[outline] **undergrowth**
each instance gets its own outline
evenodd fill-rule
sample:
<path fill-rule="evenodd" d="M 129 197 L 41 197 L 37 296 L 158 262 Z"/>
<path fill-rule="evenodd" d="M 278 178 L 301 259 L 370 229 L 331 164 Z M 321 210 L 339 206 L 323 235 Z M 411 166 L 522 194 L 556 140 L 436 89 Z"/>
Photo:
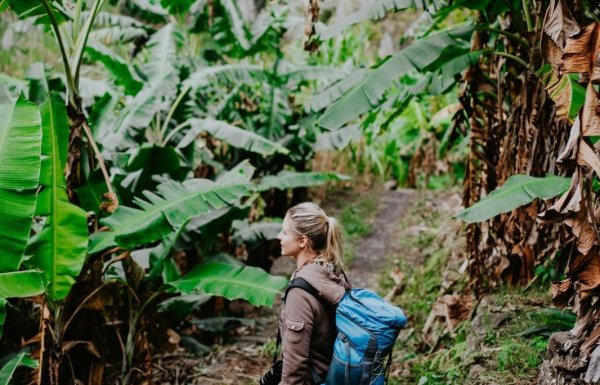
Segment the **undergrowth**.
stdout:
<path fill-rule="evenodd" d="M 433 329 L 434 338 L 423 338 L 423 329 L 433 305 L 442 294 L 463 292 L 467 284 L 467 273 L 456 275 L 462 260 L 460 254 L 464 248 L 464 235 L 452 218 L 452 210 L 433 203 L 431 192 L 422 192 L 402 222 L 398 239 L 403 254 L 390 256 L 393 266 L 404 274 L 403 291 L 393 299 L 394 303 L 402 307 L 409 319 L 408 325 L 400 334 L 394 350 L 394 360 L 389 381 L 390 385 L 416 384 L 421 385 L 521 385 L 535 383 L 539 366 L 542 362 L 550 334 L 557 331 L 568 330 L 573 326 L 574 318 L 572 313 L 551 308 L 547 285 L 539 285 L 528 289 L 504 287 L 481 301 L 476 301 L 472 316 L 458 324 L 453 333 L 442 332 L 444 325 L 440 323 Z M 383 293 L 390 289 L 393 282 L 388 276 L 381 276 L 381 284 Z M 445 200 L 437 193 L 438 202 Z M 446 287 L 448 280 L 452 282 L 451 287 Z M 452 280 L 447 277 L 459 277 Z"/>

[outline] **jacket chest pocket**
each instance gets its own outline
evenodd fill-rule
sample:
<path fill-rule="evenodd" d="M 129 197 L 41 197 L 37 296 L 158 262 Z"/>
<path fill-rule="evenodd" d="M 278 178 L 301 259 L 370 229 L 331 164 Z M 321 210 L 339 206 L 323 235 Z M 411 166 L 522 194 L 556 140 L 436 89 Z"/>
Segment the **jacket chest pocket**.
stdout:
<path fill-rule="evenodd" d="M 298 320 L 289 319 L 285 319 L 285 338 L 287 342 L 294 344 L 298 343 L 302 340 L 302 336 L 304 332 L 304 321 Z"/>

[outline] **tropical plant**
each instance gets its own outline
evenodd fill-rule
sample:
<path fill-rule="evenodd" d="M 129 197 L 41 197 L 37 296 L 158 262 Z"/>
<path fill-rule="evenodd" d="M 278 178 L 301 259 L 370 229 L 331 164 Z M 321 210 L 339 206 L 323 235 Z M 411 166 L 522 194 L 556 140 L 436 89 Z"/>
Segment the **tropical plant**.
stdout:
<path fill-rule="evenodd" d="M 591 354 L 597 344 L 595 295 L 597 276 L 594 272 L 597 235 L 592 177 L 600 170 L 593 139 L 598 123 L 593 112 L 598 100 L 597 91 L 593 84 L 598 82 L 594 61 L 589 59 L 597 48 L 597 23 L 588 20 L 597 16 L 589 2 L 579 1 L 568 5 L 563 1 L 494 1 L 472 2 L 459 0 L 440 5 L 424 35 L 402 51 L 365 74 L 341 81 L 320 99 L 308 105 L 325 110 L 317 122 L 324 127 L 335 130 L 384 104 L 396 80 L 406 90 L 403 77 L 438 71 L 433 78 L 425 79 L 425 85 L 431 89 L 446 89 L 456 75 L 465 70 L 460 98 L 463 109 L 454 117 L 458 127 L 469 134 L 469 154 L 465 178 L 464 204 L 467 209 L 459 215 L 470 221 L 487 221 L 468 225 L 467 244 L 474 289 L 480 293 L 502 282 L 525 283 L 532 281 L 535 266 L 554 258 L 557 249 L 565 247 L 565 240 L 558 237 L 559 225 L 546 225 L 563 219 L 573 234 L 568 241 L 573 249 L 567 280 L 553 286 L 553 296 L 559 304 L 576 303 L 578 318 L 571 335 L 555 336 L 549 347 L 553 358 L 545 362 L 541 383 L 595 381 L 599 379 L 596 352 Z M 456 40 L 451 30 L 431 35 L 442 20 L 460 9 L 474 10 L 470 33 Z M 577 346 L 565 354 L 573 362 L 590 362 L 590 366 L 556 365 L 565 338 Z M 350 25 L 364 18 L 378 18 L 382 15 L 363 11 L 337 24 Z M 392 11 L 409 6 L 408 2 L 381 1 L 382 10 Z M 418 54 L 403 56 L 421 43 L 444 41 L 444 46 L 433 44 Z M 541 64 L 536 51 L 539 46 L 555 71 Z M 568 190 L 554 204 L 532 199 L 536 197 L 548 199 Z M 570 185 L 563 177 L 551 177 L 558 172 L 574 173 Z M 584 104 L 583 88 L 569 73 L 580 74 L 579 83 L 587 85 Z M 425 87 L 420 86 L 405 95 L 412 96 Z M 566 136 L 567 126 L 574 120 L 570 136 Z"/>
<path fill-rule="evenodd" d="M 569 181 L 567 178 L 552 176 L 548 176 L 541 178 L 532 177 L 527 175 L 513 175 L 507 179 L 504 185 L 495 190 L 472 206 L 458 213 L 456 217 L 468 223 L 472 223 L 484 221 L 494 217 L 502 213 L 508 212 L 516 208 L 530 203 L 537 198 L 547 200 L 555 197 L 567 191 L 569 187 Z"/>
<path fill-rule="evenodd" d="M 14 310 L 29 307 L 30 319 L 40 319 L 40 327 L 4 334 L 3 345 L 20 348 L 23 340 L 41 341 L 43 348 L 31 351 L 39 363 L 34 375 L 41 382 L 59 383 L 87 377 L 89 384 L 101 384 L 106 363 L 99 356 L 123 357 L 117 365 L 121 384 L 139 382 L 141 369 L 152 366 L 141 354 L 148 351 L 154 323 L 146 321 L 160 302 L 181 294 L 245 299 L 258 306 L 270 305 L 287 280 L 254 268 L 215 259 L 214 254 L 231 251 L 228 241 L 234 219 L 248 219 L 249 213 L 266 206 L 265 216 L 286 208 L 287 200 L 273 199 L 281 192 L 348 178 L 334 173 L 309 171 L 307 165 L 313 155 L 317 131 L 307 124 L 299 128 L 295 123 L 305 115 L 301 104 L 294 103 L 294 96 L 321 82 L 338 78 L 340 73 L 329 66 L 293 65 L 282 59 L 270 68 L 270 55 L 281 55 L 277 47 L 284 34 L 280 7 L 262 11 L 261 29 L 249 28 L 234 1 L 211 2 L 214 12 L 204 9 L 204 2 L 153 3 L 137 0 L 117 4 L 117 9 L 129 10 L 128 17 L 103 10 L 104 1 L 77 1 L 72 9 L 59 1 L 25 2 L 3 2 L 22 19 L 49 26 L 54 34 L 64 71 L 59 77 L 48 67 L 34 64 L 26 81 L 3 78 L 5 98 L 10 101 L 0 107 L 3 115 L 10 117 L 0 129 L 1 189 L 3 201 L 16 203 L 0 210 L 0 234 L 12 256 L 0 263 L 0 326 L 6 316 L 20 317 L 5 306 L 12 301 Z M 178 263 L 171 257 L 176 250 L 187 255 L 186 263 Z M 197 39 L 207 39 L 213 49 L 198 50 Z M 29 94 L 39 107 L 15 96 L 22 91 Z M 35 301 L 16 302 L 11 298 L 40 295 Z M 197 7 L 193 18 L 182 17 L 192 6 Z M 111 350 L 123 345 L 122 353 Z"/>

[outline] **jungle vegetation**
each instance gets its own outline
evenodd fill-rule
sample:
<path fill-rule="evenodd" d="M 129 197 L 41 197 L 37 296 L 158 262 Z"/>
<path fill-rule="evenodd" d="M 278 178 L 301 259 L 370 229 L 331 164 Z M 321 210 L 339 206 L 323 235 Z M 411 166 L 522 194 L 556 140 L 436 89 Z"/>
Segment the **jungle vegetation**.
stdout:
<path fill-rule="evenodd" d="M 270 306 L 288 280 L 266 273 L 278 251 L 273 242 L 287 207 L 309 198 L 309 188 L 327 183 L 350 184 L 352 175 L 372 173 L 406 186 L 435 188 L 463 182 L 465 209 L 456 216 L 466 222 L 469 282 L 464 295 L 482 296 L 506 285 L 531 285 L 540 267 L 557 266 L 551 296 L 557 307 L 571 307 L 576 316 L 574 329 L 552 337 L 540 383 L 587 384 L 600 380 L 598 302 L 600 247 L 596 174 L 600 175 L 597 141 L 600 136 L 600 5 L 597 0 L 374 0 L 341 17 L 320 1 L 150 0 L 0 0 L 3 54 L 0 58 L 0 292 L 0 383 L 64 384 L 141 383 L 151 375 L 151 356 L 169 344 L 168 334 L 184 316 L 202 307 L 204 314 L 215 313 L 226 300 L 243 299 L 257 306 Z M 323 152 L 348 159 L 355 168 L 319 164 Z M 405 23 L 400 31 L 384 31 L 381 24 Z M 565 350 L 552 341 L 569 341 Z"/>

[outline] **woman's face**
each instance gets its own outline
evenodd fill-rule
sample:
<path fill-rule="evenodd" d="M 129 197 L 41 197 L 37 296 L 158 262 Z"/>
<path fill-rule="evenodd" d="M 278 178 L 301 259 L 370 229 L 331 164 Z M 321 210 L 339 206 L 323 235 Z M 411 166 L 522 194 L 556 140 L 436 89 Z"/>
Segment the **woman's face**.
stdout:
<path fill-rule="evenodd" d="M 296 259 L 302 250 L 302 246 L 301 244 L 303 240 L 297 233 L 293 228 L 292 223 L 287 214 L 284 219 L 282 229 L 277 236 L 277 239 L 280 240 L 281 248 L 281 255 L 288 256 Z"/>

